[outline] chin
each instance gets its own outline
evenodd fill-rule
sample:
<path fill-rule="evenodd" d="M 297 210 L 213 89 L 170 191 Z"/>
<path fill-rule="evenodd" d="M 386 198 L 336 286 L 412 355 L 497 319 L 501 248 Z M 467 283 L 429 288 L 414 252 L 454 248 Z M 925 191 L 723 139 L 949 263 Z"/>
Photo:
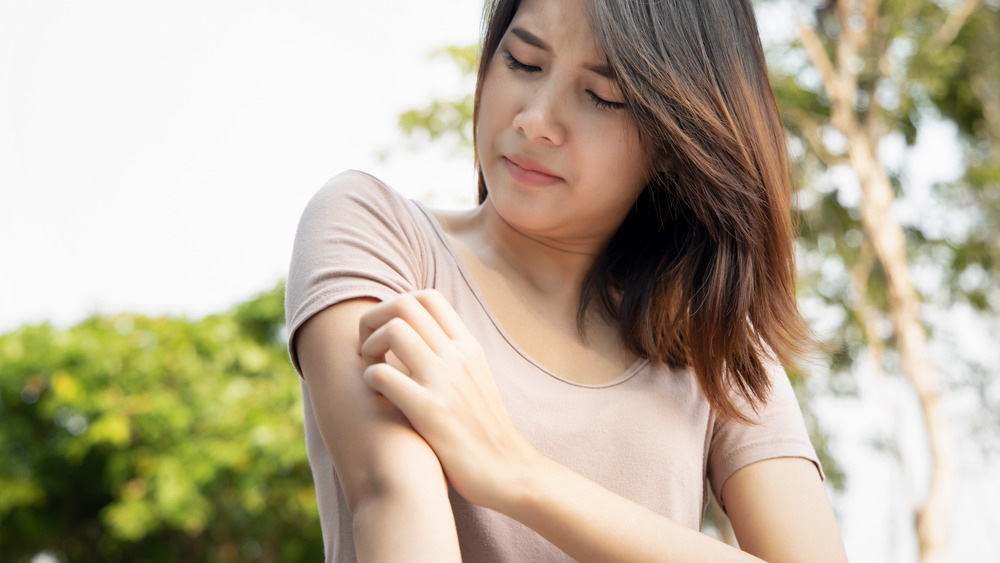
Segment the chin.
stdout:
<path fill-rule="evenodd" d="M 501 220 L 515 230 L 524 234 L 545 232 L 551 229 L 555 218 L 548 206 L 540 205 L 536 202 L 524 201 L 525 198 L 512 197 L 513 194 L 505 193 L 502 187 L 495 193 L 491 191 L 489 197 L 492 207 Z"/>

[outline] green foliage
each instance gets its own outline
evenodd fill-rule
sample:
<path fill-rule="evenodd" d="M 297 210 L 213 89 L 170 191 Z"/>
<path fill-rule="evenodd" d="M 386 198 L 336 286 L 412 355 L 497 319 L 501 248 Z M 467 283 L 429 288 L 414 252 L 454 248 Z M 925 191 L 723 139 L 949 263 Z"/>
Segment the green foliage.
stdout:
<path fill-rule="evenodd" d="M 988 316 L 1000 303 L 1000 199 L 1000 57 L 1000 9 L 995 2 L 980 3 L 965 19 L 958 18 L 960 2 L 886 0 L 879 5 L 878 28 L 868 29 L 860 12 L 852 12 L 851 19 L 867 39 L 850 67 L 856 72 L 858 92 L 854 99 L 858 120 L 881 138 L 898 137 L 913 146 L 923 125 L 931 120 L 951 122 L 957 130 L 965 174 L 955 181 L 936 186 L 922 217 L 904 224 L 910 261 L 924 272 L 933 271 L 942 282 L 937 288 L 925 288 L 924 299 L 945 308 L 964 303 Z M 844 143 L 831 133 L 829 103 L 810 60 L 796 41 L 771 47 L 772 78 L 792 144 L 798 146 L 796 166 L 803 176 L 799 198 L 803 222 L 802 245 L 807 259 L 800 261 L 804 293 L 841 312 L 833 343 L 851 353 L 835 356 L 834 371 L 848 376 L 860 351 L 872 345 L 893 349 L 892 336 L 876 328 L 888 325 L 886 277 L 863 233 L 859 220 L 861 204 L 844 197 L 831 171 L 847 165 Z M 832 61 L 837 62 L 837 42 L 844 33 L 838 20 L 836 2 L 800 3 L 802 11 L 812 8 L 812 22 Z M 903 170 L 888 169 L 899 202 L 911 198 L 911 180 Z M 967 365 L 962 368 L 971 374 L 982 370 L 983 366 Z"/>
<path fill-rule="evenodd" d="M 456 100 L 444 99 L 431 101 L 425 108 L 409 110 L 400 115 L 398 123 L 402 131 L 410 137 L 425 133 L 431 140 L 450 139 L 459 150 L 468 150 L 473 145 L 473 130 L 472 126 L 474 107 L 474 96 L 471 92 Z M 478 65 L 479 53 L 477 44 L 459 47 L 447 47 L 437 50 L 433 56 L 444 56 L 450 59 L 465 77 L 474 75 Z"/>
<path fill-rule="evenodd" d="M 477 72 L 480 58 L 479 45 L 477 44 L 462 46 L 449 46 L 439 49 L 432 54 L 435 56 L 446 56 L 456 65 L 461 73 L 466 76 L 473 75 Z"/>
<path fill-rule="evenodd" d="M 298 377 L 289 364 L 281 334 L 283 323 L 283 284 L 227 312 L 195 321 L 127 315 L 95 316 L 65 331 L 47 325 L 29 326 L 0 337 L 0 549 L 5 561 L 25 561 L 44 550 L 71 561 L 250 561 L 322 560 L 322 546 L 312 480 L 304 448 Z"/>

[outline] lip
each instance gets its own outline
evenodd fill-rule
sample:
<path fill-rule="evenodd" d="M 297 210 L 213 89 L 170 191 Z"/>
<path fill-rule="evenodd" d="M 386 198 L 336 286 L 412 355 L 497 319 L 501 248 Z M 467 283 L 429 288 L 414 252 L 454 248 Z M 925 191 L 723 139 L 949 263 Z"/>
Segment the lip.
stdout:
<path fill-rule="evenodd" d="M 520 183 L 528 185 L 539 186 L 550 185 L 563 180 L 562 178 L 533 159 L 524 155 L 514 154 L 503 156 L 505 165 L 512 177 Z"/>

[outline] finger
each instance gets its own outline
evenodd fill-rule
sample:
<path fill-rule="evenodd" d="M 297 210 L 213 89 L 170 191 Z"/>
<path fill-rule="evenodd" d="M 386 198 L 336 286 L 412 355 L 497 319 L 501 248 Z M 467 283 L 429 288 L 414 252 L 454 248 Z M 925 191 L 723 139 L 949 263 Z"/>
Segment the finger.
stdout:
<path fill-rule="evenodd" d="M 429 392 L 418 383 L 398 370 L 385 363 L 380 363 L 367 366 L 362 375 L 364 381 L 369 387 L 382 395 L 403 413 L 418 432 L 419 420 L 416 425 L 414 418 L 423 410 L 422 406 L 431 400 Z"/>
<path fill-rule="evenodd" d="M 391 351 L 406 367 L 412 374 L 428 373 L 428 369 L 432 369 L 439 361 L 438 356 L 428 347 L 426 343 L 406 321 L 398 317 L 391 319 L 373 332 L 361 345 L 361 353 L 364 360 L 367 365 L 382 363 L 386 354 Z"/>
<path fill-rule="evenodd" d="M 450 343 L 448 336 L 435 319 L 412 294 L 402 294 L 394 299 L 380 303 L 367 311 L 361 317 L 359 329 L 360 342 L 364 343 L 372 333 L 394 318 L 399 318 L 405 321 L 424 341 L 430 349 L 436 353 L 441 353 Z"/>
<path fill-rule="evenodd" d="M 430 315 L 448 338 L 452 340 L 464 340 L 473 338 L 464 322 L 444 296 L 436 290 L 417 291 L 411 294 L 422 306 L 425 311 Z"/>

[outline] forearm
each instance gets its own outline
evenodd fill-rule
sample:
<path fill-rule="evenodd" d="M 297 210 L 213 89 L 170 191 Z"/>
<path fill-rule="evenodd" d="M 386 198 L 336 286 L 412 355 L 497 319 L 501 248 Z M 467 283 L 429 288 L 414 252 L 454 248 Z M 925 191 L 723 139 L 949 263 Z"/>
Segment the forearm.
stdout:
<path fill-rule="evenodd" d="M 362 500 L 352 511 L 355 547 L 359 562 L 433 561 L 448 562 L 460 562 L 461 558 L 453 516 L 447 494 L 447 488 L 442 479 L 441 486 L 431 486 L 386 494 Z"/>
<path fill-rule="evenodd" d="M 752 556 L 698 532 L 684 527 L 638 504 L 619 496 L 568 468 L 539 455 L 526 466 L 513 473 L 508 493 L 498 499 L 496 509 L 531 528 L 578 561 L 663 562 L 737 562 L 760 561 Z"/>

